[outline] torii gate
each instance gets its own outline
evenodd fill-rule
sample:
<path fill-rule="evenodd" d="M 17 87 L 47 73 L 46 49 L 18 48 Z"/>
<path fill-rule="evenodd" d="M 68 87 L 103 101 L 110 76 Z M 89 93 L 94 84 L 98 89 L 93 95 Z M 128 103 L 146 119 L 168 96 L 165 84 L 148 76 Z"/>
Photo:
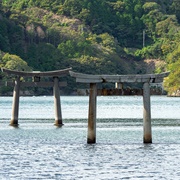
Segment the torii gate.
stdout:
<path fill-rule="evenodd" d="M 18 126 L 19 105 L 20 90 L 20 86 L 35 87 L 53 87 L 54 102 L 55 112 L 55 125 L 57 126 L 61 126 L 63 125 L 62 120 L 61 105 L 60 101 L 60 97 L 59 86 L 66 86 L 67 83 L 65 82 L 59 82 L 59 77 L 61 77 L 65 76 L 69 74 L 69 70 L 71 70 L 71 68 L 63 69 L 64 70 L 50 71 L 44 72 L 36 71 L 28 72 L 22 71 L 8 70 L 10 69 L 1 68 L 2 72 L 3 72 L 9 75 L 13 75 L 17 78 L 15 78 L 15 82 L 13 83 L 14 87 L 13 96 L 12 115 L 10 123 L 10 125 L 14 126 Z M 53 77 L 53 82 L 42 82 L 40 81 L 41 77 Z M 21 82 L 20 79 L 22 77 L 33 77 L 31 78 L 35 81 L 29 82 Z"/>
<path fill-rule="evenodd" d="M 159 74 L 154 74 L 134 75 L 91 75 L 87 74 L 77 73 L 70 71 L 71 76 L 76 78 L 76 82 L 85 83 L 86 83 L 90 84 L 89 105 L 88 126 L 88 132 L 87 143 L 96 143 L 96 115 L 97 95 L 97 83 L 103 83 L 110 82 L 122 84 L 123 83 L 143 83 L 143 129 L 144 133 L 143 138 L 144 143 L 152 143 L 151 119 L 151 115 L 150 94 L 150 83 L 159 83 L 163 82 L 163 78 L 168 76 L 169 72 L 167 72 Z"/>

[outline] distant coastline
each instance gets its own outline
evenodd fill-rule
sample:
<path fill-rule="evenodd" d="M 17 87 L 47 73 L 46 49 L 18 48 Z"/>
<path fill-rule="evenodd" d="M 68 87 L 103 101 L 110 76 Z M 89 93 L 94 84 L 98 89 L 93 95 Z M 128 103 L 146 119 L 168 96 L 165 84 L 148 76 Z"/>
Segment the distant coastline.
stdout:
<path fill-rule="evenodd" d="M 128 88 L 124 89 L 98 89 L 97 94 L 99 96 L 132 96 L 134 95 L 141 96 L 143 92 L 143 90 L 139 88 L 140 89 L 135 89 Z M 60 95 L 75 96 L 88 96 L 89 94 L 89 89 L 77 89 L 77 90 L 67 93 L 66 92 L 62 90 L 62 92 L 60 89 Z M 45 93 L 37 93 L 31 90 L 21 90 L 20 92 L 20 96 L 48 96 L 53 95 L 53 92 Z M 180 96 L 180 94 L 176 95 L 172 94 L 173 95 L 166 94 L 168 93 L 160 88 L 151 88 L 150 91 L 151 91 L 151 95 L 165 95 L 177 97 Z M 13 96 L 13 91 L 9 92 L 7 92 L 0 95 L 1 96 Z"/>

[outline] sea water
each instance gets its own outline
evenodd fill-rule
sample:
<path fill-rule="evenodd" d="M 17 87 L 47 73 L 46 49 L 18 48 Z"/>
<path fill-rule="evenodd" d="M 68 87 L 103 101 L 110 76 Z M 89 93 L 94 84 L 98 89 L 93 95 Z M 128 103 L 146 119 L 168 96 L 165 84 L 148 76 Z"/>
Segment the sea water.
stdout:
<path fill-rule="evenodd" d="M 180 179 L 180 172 L 179 168 L 180 160 L 180 98 L 174 98 L 163 96 L 151 96 L 151 103 L 152 129 L 152 144 L 143 144 L 143 104 L 141 96 L 97 96 L 97 121 L 96 144 L 91 145 L 87 144 L 87 136 L 88 96 L 61 96 L 61 103 L 63 122 L 64 126 L 61 128 L 54 127 L 54 105 L 52 96 L 42 96 L 40 97 L 20 97 L 19 118 L 19 127 L 15 128 L 9 125 L 11 117 L 12 103 L 12 97 L 0 97 L 0 179 L 60 179 L 64 180 L 71 179 L 98 179 L 110 180 L 117 179 Z"/>

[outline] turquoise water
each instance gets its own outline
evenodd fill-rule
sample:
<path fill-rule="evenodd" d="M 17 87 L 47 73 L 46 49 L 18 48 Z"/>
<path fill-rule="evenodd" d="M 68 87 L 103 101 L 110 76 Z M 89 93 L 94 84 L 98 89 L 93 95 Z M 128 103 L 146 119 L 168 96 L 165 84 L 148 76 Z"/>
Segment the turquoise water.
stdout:
<path fill-rule="evenodd" d="M 5 179 L 94 179 L 180 179 L 180 169 L 179 171 L 180 158 L 180 98 L 173 98 L 162 96 L 151 96 L 152 118 L 152 132 L 153 144 L 143 144 L 142 109 L 142 97 L 138 96 L 124 96 L 98 97 L 97 102 L 97 143 L 93 145 L 86 144 L 87 138 L 88 97 L 72 96 L 61 96 L 62 113 L 64 126 L 61 129 L 54 126 L 54 120 L 53 97 L 49 96 L 47 97 L 20 97 L 19 124 L 19 128 L 14 128 L 9 125 L 11 115 L 12 97 L 0 97 L 0 141 L 1 145 L 0 152 L 0 178 Z"/>

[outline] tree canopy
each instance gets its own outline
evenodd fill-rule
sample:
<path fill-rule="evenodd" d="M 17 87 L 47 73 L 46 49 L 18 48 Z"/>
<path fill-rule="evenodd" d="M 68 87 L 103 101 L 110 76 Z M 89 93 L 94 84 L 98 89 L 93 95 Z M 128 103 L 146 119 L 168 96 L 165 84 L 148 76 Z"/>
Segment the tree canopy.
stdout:
<path fill-rule="evenodd" d="M 148 59 L 159 59 L 165 62 L 165 67 L 155 70 L 155 72 L 166 69 L 171 71 L 170 77 L 166 79 L 165 85 L 167 90 L 171 92 L 180 88 L 179 77 L 179 59 L 180 21 L 180 6 L 178 0 L 173 0 L 169 1 L 165 0 L 150 1 L 144 0 L 98 0 L 94 1 L 82 0 L 56 0 L 52 1 L 46 0 L 2 0 L 0 4 L 0 64 L 12 69 L 29 67 L 34 70 L 38 70 L 45 71 L 66 68 L 71 66 L 76 71 L 87 73 L 105 73 L 109 74 L 140 73 L 146 72 L 143 68 L 143 60 Z M 10 56 L 11 60 L 6 61 Z"/>

